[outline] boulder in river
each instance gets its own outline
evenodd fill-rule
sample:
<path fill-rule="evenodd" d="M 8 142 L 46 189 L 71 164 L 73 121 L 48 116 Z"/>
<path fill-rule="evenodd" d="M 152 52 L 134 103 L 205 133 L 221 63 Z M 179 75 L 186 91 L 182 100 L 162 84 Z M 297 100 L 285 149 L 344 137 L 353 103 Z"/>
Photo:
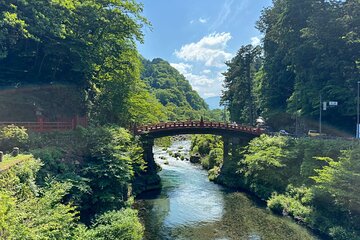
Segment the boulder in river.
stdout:
<path fill-rule="evenodd" d="M 196 153 L 190 156 L 190 162 L 193 163 L 200 163 L 201 157 L 202 156 L 198 153 Z"/>

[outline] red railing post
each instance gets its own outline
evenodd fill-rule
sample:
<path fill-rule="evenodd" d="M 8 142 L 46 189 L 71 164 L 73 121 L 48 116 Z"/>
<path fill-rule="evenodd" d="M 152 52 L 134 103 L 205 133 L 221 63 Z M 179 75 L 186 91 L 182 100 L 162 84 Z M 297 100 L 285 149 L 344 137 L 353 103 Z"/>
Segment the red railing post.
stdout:
<path fill-rule="evenodd" d="M 40 117 L 38 117 L 39 129 L 41 131 L 43 131 L 44 120 L 42 116 Z"/>

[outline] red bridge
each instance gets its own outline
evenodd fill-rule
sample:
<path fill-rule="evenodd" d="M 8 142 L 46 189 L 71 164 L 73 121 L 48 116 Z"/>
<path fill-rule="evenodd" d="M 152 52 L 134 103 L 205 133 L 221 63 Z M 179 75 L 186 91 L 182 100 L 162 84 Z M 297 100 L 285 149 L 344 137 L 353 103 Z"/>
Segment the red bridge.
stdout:
<path fill-rule="evenodd" d="M 230 143 L 248 142 L 248 141 L 259 136 L 266 131 L 261 128 L 256 128 L 248 126 L 217 122 L 209 122 L 200 120 L 202 121 L 167 122 L 151 125 L 147 125 L 136 127 L 134 129 L 134 134 L 140 136 L 143 145 L 144 153 L 144 158 L 148 165 L 147 165 L 150 172 L 156 172 L 157 166 L 154 159 L 153 151 L 154 139 L 161 137 L 185 134 L 209 134 L 222 136 L 223 143 L 224 161 L 228 158 Z"/>
<path fill-rule="evenodd" d="M 255 137 L 260 135 L 264 133 L 264 129 L 260 128 L 256 128 L 248 126 L 228 123 L 215 122 L 201 121 L 185 121 L 183 122 L 172 122 L 160 123 L 152 125 L 147 125 L 135 127 L 134 132 L 137 135 L 149 135 L 155 138 L 159 137 L 175 135 L 184 134 L 203 134 L 226 135 L 233 135 L 238 136 L 245 135 L 251 137 Z"/>

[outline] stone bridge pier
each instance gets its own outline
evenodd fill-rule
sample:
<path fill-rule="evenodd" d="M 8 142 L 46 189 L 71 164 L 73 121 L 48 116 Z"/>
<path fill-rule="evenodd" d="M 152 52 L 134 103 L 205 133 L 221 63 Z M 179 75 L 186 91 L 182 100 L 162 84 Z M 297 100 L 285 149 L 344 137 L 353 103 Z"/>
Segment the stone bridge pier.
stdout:
<path fill-rule="evenodd" d="M 153 153 L 154 139 L 169 136 L 188 134 L 209 134 L 221 136 L 223 137 L 224 145 L 224 158 L 223 165 L 221 170 L 233 170 L 236 174 L 237 164 L 236 164 L 239 154 L 238 146 L 246 145 L 250 140 L 261 135 L 265 130 L 248 126 L 217 122 L 207 122 L 202 120 L 200 121 L 170 122 L 151 125 L 146 125 L 138 127 L 134 126 L 134 135 L 139 135 L 143 148 L 144 159 L 147 164 L 147 170 L 140 175 L 142 176 L 137 176 L 133 185 L 135 189 L 135 193 L 160 187 L 160 178 L 157 174 L 157 167 Z"/>
<path fill-rule="evenodd" d="M 237 169 L 237 163 L 241 155 L 240 153 L 241 149 L 239 148 L 246 146 L 252 138 L 235 136 L 230 134 L 228 135 L 224 134 L 226 135 L 222 135 L 223 145 L 223 160 L 222 171 L 224 170 L 226 171 L 232 169 L 232 170 Z M 147 164 L 147 168 L 146 172 L 151 173 L 157 173 L 157 165 L 154 158 L 153 148 L 154 144 L 154 136 L 148 135 L 143 137 L 142 135 L 141 140 L 144 152 L 143 153 L 144 159 Z"/>
<path fill-rule="evenodd" d="M 216 180 L 215 178 L 215 182 L 234 188 L 238 188 L 242 186 L 242 183 L 238 182 L 234 182 L 234 179 L 239 179 L 238 176 L 239 173 L 237 172 L 239 168 L 238 164 L 239 160 L 242 156 L 241 157 L 241 152 L 243 149 L 249 142 L 253 138 L 245 138 L 228 135 L 223 135 L 223 164 L 222 163 L 220 174 Z"/>
<path fill-rule="evenodd" d="M 147 171 L 155 172 L 157 171 L 157 167 L 154 158 L 153 150 L 154 142 L 154 138 L 150 136 L 146 136 L 148 137 L 142 137 L 142 139 L 141 140 L 144 152 L 143 151 L 144 159 L 147 164 Z"/>

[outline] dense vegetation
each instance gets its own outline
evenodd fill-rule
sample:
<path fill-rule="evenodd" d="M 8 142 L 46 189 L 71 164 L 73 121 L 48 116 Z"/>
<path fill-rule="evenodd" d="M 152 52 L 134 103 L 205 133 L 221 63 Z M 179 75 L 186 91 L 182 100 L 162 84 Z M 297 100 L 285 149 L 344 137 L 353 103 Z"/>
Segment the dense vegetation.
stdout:
<path fill-rule="evenodd" d="M 272 136 L 262 135 L 243 147 L 237 146 L 234 152 L 223 161 L 221 148 L 219 149 L 219 138 L 212 136 L 200 136 L 193 139 L 191 151 L 200 153 L 204 156 L 201 162 L 205 169 L 209 169 L 209 179 L 227 186 L 246 190 L 267 202 L 268 207 L 276 213 L 291 216 L 300 222 L 325 235 L 330 236 L 334 239 L 359 239 L 360 231 L 358 223 L 360 221 L 359 204 L 359 182 L 359 147 L 358 143 L 339 139 L 335 140 L 328 140 L 312 138 L 300 138 L 296 139 L 282 136 Z M 216 152 L 220 152 L 219 157 L 214 156 Z"/>
<path fill-rule="evenodd" d="M 73 116 L 80 113 L 89 115 L 91 124 L 89 128 L 64 133 L 28 134 L 25 129 L 10 126 L 0 129 L 0 150 L 10 153 L 15 146 L 28 153 L 10 159 L 19 164 L 0 173 L 0 239 L 141 239 L 143 229 L 132 206 L 132 193 L 138 191 L 132 183 L 147 170 L 139 141 L 123 128 L 135 123 L 139 124 L 178 120 L 199 119 L 220 120 L 224 118 L 221 110 L 209 111 L 207 106 L 182 75 L 163 59 L 145 60 L 137 53 L 136 42 L 143 40 L 142 29 L 150 23 L 141 16 L 143 6 L 132 0 L 51 0 L 47 1 L 27 0 L 0 0 L 0 85 L 8 90 L 21 89 L 29 93 L 29 86 L 47 86 L 53 93 L 58 88 L 62 99 L 51 93 L 44 97 L 41 93 L 11 98 L 12 92 L 1 96 L 1 113 L 15 120 L 18 113 L 6 103 L 14 101 L 19 108 L 31 106 L 49 109 L 60 109 L 65 97 L 70 103 L 56 113 L 49 114 L 49 119 L 55 119 L 57 114 Z M 320 94 L 324 101 L 339 101 L 339 107 L 327 110 L 324 114 L 325 121 L 344 128 L 351 126 L 356 110 L 356 86 L 359 74 L 359 48 L 360 4 L 358 0 L 335 1 L 318 1 L 274 0 L 274 6 L 264 10 L 257 27 L 264 35 L 263 47 L 243 46 L 235 57 L 227 63 L 228 69 L 225 74 L 225 90 L 221 100 L 229 109 L 231 121 L 253 124 L 257 115 L 263 115 L 273 127 L 294 127 L 292 117 L 317 118 Z M 290 215 L 311 227 L 336 239 L 359 239 L 359 225 L 359 149 L 350 142 L 339 140 L 296 139 L 264 136 L 252 141 L 247 148 L 234 152 L 229 165 L 222 161 L 222 146 L 218 137 L 200 136 L 193 139 L 192 152 L 198 152 L 203 156 L 202 164 L 210 173 L 210 178 L 229 185 L 245 188 L 266 201 L 270 209 L 278 213 Z M 33 114 L 33 109 L 27 108 L 28 115 Z M 169 138 L 161 142 L 168 146 Z M 49 104 L 50 98 L 58 98 Z M 6 154 L 6 165 L 10 157 Z"/>
<path fill-rule="evenodd" d="M 208 170 L 209 174 L 209 180 L 215 180 L 219 173 L 223 163 L 223 144 L 222 140 L 220 136 L 208 135 L 194 135 L 192 138 L 191 148 L 190 154 L 193 155 L 198 153 L 201 157 L 201 164 L 204 169 Z"/>
<path fill-rule="evenodd" d="M 141 94 L 137 87 L 140 83 L 140 62 L 136 48 L 135 41 L 142 41 L 143 36 L 140 28 L 149 23 L 141 16 L 142 6 L 132 1 L 97 1 L 93 0 L 79 1 L 48 1 L 42 2 L 31 0 L 25 1 L 1 1 L 0 8 L 0 23 L 1 27 L 0 36 L 0 85 L 5 86 L 19 86 L 31 84 L 39 84 L 68 83 L 79 87 L 81 91 L 85 93 L 88 110 L 94 118 L 101 123 L 110 122 L 125 125 L 138 116 L 131 109 L 131 98 L 136 98 L 137 94 Z M 145 96 L 142 101 L 147 101 Z"/>
<path fill-rule="evenodd" d="M 276 128 L 285 128 L 295 132 L 295 118 L 302 118 L 303 131 L 309 123 L 304 119 L 317 119 L 319 115 L 320 94 L 323 102 L 338 101 L 338 107 L 329 108 L 323 112 L 325 122 L 349 131 L 355 127 L 356 105 L 356 93 L 358 77 L 360 73 L 360 50 L 359 46 L 360 38 L 360 4 L 358 0 L 335 1 L 319 1 L 307 0 L 303 1 L 289 0 L 274 0 L 272 6 L 264 10 L 257 26 L 264 36 L 262 48 L 249 45 L 242 46 L 235 57 L 227 63 L 228 69 L 225 74 L 225 90 L 221 101 L 229 108 L 232 121 L 244 122 L 254 124 L 255 117 L 262 115 L 267 119 L 269 124 Z"/>
<path fill-rule="evenodd" d="M 243 159 L 239 161 L 239 171 L 242 176 L 242 184 L 258 196 L 266 200 L 269 208 L 278 213 L 289 215 L 315 229 L 336 239 L 358 239 L 360 235 L 359 223 L 360 219 L 359 208 L 359 178 L 358 174 L 360 170 L 358 166 L 359 152 L 359 145 L 351 142 L 340 140 L 293 139 L 285 137 L 270 137 L 265 135 L 253 140 L 245 150 Z"/>
<path fill-rule="evenodd" d="M 257 24 L 258 29 L 263 33 L 262 46 L 243 45 L 234 58 L 225 64 L 229 67 L 225 73 L 225 90 L 222 96 L 222 102 L 229 109 L 231 121 L 255 124 L 256 117 L 262 115 L 273 129 L 286 129 L 296 133 L 305 133 L 309 128 L 318 127 L 313 122 L 319 118 L 319 108 L 327 101 L 327 110 L 323 110 L 323 120 L 339 129 L 353 132 L 355 124 L 357 97 L 356 93 L 358 77 L 360 73 L 360 54 L 359 50 L 360 36 L 360 4 L 359 0 L 334 1 L 318 1 L 274 0 L 272 6 L 264 10 Z M 231 161 L 224 162 L 216 181 L 231 186 L 248 190 L 267 202 L 269 208 L 277 213 L 291 216 L 303 223 L 334 239 L 360 239 L 359 218 L 359 145 L 342 139 L 337 140 L 304 138 L 296 139 L 278 136 L 262 136 L 251 141 L 248 146 L 238 146 L 236 151 L 232 152 Z M 329 107 L 329 101 L 338 101 L 338 107 Z"/>
<path fill-rule="evenodd" d="M 42 164 L 39 160 L 33 158 L 21 164 L 12 168 L 6 172 L 0 174 L 0 239 L 78 239 L 141 239 L 143 228 L 137 219 L 136 211 L 130 209 L 108 212 L 96 218 L 91 226 L 87 227 L 79 222 L 78 211 L 71 201 L 66 199 L 72 187 L 71 183 L 58 182 L 53 179 L 48 179 L 45 185 L 41 187 L 35 183 L 36 176 Z"/>
<path fill-rule="evenodd" d="M 73 94 L 74 98 L 79 97 L 83 99 L 74 103 L 84 105 L 87 109 L 77 109 L 80 114 L 88 113 L 93 121 L 101 124 L 108 123 L 115 123 L 125 127 L 134 122 L 141 123 L 147 123 L 178 119 L 194 118 L 199 119 L 207 110 L 207 106 L 182 75 L 181 75 L 165 61 L 157 59 L 151 63 L 143 59 L 144 68 L 136 48 L 136 41 L 142 42 L 143 37 L 142 28 L 150 23 L 140 15 L 143 7 L 133 1 L 54 1 L 41 2 L 29 0 L 25 1 L 2 1 L 0 7 L 0 23 L 2 27 L 0 33 L 0 85 L 8 89 L 42 85 L 53 86 L 60 83 L 73 87 L 68 89 L 63 89 L 63 96 Z M 54 104 L 47 106 L 49 102 L 57 102 L 47 95 L 47 101 L 38 94 L 34 96 L 19 96 L 15 99 L 6 97 L 8 103 L 1 107 L 7 109 L 26 105 L 30 112 L 34 112 L 32 104 L 36 104 L 40 107 L 51 112 L 45 115 L 56 115 L 52 112 Z M 71 110 L 74 105 L 70 104 L 64 104 Z M 59 111 L 58 115 L 67 113 Z M 143 80 L 141 80 L 141 68 Z"/>
<path fill-rule="evenodd" d="M 197 92 L 193 90 L 191 86 L 184 76 L 179 73 L 175 68 L 170 65 L 167 61 L 158 58 L 151 61 L 145 59 L 141 60 L 143 64 L 142 79 L 148 87 L 150 92 L 154 94 L 160 103 L 164 106 L 163 110 L 167 116 L 167 120 L 173 121 L 180 120 L 199 120 L 203 116 L 205 119 L 219 121 L 223 120 L 223 112 L 219 109 L 210 111 L 204 100 L 199 96 Z"/>
<path fill-rule="evenodd" d="M 11 152 L 12 146 L 20 146 L 24 149 L 28 148 L 32 155 L 20 155 L 11 159 L 14 163 L 18 158 L 23 161 L 0 174 L 0 196 L 3 208 L 0 212 L 0 237 L 6 239 L 142 239 L 143 226 L 139 223 L 136 211 L 129 208 L 133 202 L 131 184 L 135 177 L 145 171 L 146 167 L 142 157 L 142 149 L 128 132 L 122 128 L 114 127 L 80 128 L 73 132 L 38 134 L 33 133 L 29 135 L 23 129 L 13 126 L 2 128 L 0 145 L 2 149 Z"/>
<path fill-rule="evenodd" d="M 92 124 L 98 126 L 66 133 L 27 134 L 24 129 L 9 127 L 1 130 L 0 149 L 8 153 L 16 146 L 33 154 L 35 158 L 24 162 L 0 174 L 2 184 L 1 190 L 0 239 L 142 239 L 143 228 L 139 222 L 136 211 L 129 208 L 132 204 L 132 193 L 131 184 L 136 176 L 141 174 L 146 168 L 142 158 L 142 148 L 134 138 L 125 130 L 116 126 L 99 127 L 104 124 L 115 123 L 121 126 L 127 126 L 133 122 L 157 121 L 167 116 L 161 112 L 162 105 L 144 88 L 145 84 L 140 79 L 141 62 L 136 47 L 136 41 L 143 41 L 142 28 L 149 23 L 141 16 L 142 6 L 132 1 L 40 1 L 28 0 L 24 1 L 0 1 L 0 85 L 6 88 L 3 97 L 2 108 L 11 111 L 11 121 L 17 113 L 14 106 L 22 106 L 33 105 L 44 110 L 58 108 L 58 113 L 45 114 L 50 120 L 60 115 L 70 115 L 88 113 Z M 30 106 L 28 119 L 24 113 L 19 120 L 33 120 L 34 111 Z M 59 110 L 60 101 L 68 111 Z M 50 94 L 60 86 L 60 94 Z M 65 101 L 52 98 L 69 96 Z M 44 92 L 38 91 L 37 86 L 44 88 Z M 79 98 L 69 104 L 65 102 Z M 14 98 L 10 97 L 19 94 Z"/>

